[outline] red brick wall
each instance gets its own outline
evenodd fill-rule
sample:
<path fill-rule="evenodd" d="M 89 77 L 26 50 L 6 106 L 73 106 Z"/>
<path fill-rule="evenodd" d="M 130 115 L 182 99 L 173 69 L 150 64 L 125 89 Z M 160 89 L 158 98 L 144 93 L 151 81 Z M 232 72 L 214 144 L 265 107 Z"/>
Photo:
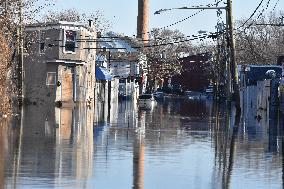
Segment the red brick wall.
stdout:
<path fill-rule="evenodd" d="M 182 59 L 183 69 L 183 71 L 181 75 L 174 76 L 172 79 L 172 84 L 178 84 L 182 85 L 183 90 L 200 91 L 204 90 L 208 85 L 209 81 L 204 70 L 205 66 L 205 62 L 208 58 L 208 56 L 196 55 L 192 56 L 186 57 Z"/>

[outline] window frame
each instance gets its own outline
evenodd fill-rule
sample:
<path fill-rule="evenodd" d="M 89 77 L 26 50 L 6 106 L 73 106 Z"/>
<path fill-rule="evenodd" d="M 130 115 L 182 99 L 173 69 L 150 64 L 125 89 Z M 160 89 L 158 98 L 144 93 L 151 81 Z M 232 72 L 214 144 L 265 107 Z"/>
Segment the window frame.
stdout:
<path fill-rule="evenodd" d="M 55 86 L 57 82 L 57 73 L 55 72 L 47 72 L 46 75 L 46 86 Z M 49 74 L 53 74 L 54 76 L 54 83 L 50 83 L 48 82 L 49 80 L 48 81 L 49 76 L 48 78 Z"/>
<path fill-rule="evenodd" d="M 64 29 L 63 32 L 63 40 L 64 38 L 63 42 L 64 40 L 63 48 L 63 52 L 67 54 L 76 54 L 77 44 L 77 39 L 78 31 L 76 30 L 68 29 Z M 67 43 L 66 33 L 67 31 L 71 31 L 75 33 L 74 40 L 74 51 L 70 51 L 66 50 L 66 41 Z"/>

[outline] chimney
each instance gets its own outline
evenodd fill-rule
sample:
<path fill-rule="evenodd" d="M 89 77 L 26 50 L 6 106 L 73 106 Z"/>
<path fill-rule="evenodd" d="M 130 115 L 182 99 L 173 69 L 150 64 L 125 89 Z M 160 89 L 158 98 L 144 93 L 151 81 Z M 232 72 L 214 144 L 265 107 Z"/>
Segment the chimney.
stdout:
<path fill-rule="evenodd" d="M 146 41 L 143 42 L 146 43 L 149 38 L 148 27 L 149 29 L 149 0 L 138 0 L 138 9 L 137 26 L 137 38 L 140 38 Z"/>
<path fill-rule="evenodd" d="M 91 19 L 89 19 L 88 22 L 89 27 L 92 28 L 93 26 L 93 20 Z"/>

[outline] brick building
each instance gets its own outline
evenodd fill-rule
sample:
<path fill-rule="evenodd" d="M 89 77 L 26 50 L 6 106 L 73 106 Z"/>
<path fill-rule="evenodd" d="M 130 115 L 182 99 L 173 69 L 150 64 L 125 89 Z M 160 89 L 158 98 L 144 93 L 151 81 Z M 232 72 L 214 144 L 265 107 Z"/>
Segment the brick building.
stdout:
<path fill-rule="evenodd" d="M 181 75 L 177 75 L 172 77 L 171 80 L 171 85 L 181 85 L 182 88 L 185 92 L 185 90 L 196 91 L 203 91 L 209 85 L 210 81 L 207 75 L 206 76 L 205 67 L 206 63 L 209 59 L 209 54 L 205 53 L 207 54 L 203 54 L 193 55 L 181 58 L 182 66 L 183 71 L 182 71 Z"/>

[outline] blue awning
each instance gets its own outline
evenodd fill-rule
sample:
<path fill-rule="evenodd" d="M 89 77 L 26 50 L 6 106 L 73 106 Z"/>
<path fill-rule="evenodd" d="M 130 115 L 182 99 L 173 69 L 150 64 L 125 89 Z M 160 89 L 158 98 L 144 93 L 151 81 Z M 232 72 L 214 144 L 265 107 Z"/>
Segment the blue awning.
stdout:
<path fill-rule="evenodd" d="M 111 80 L 112 78 L 111 74 L 110 74 L 106 68 L 98 67 L 96 67 L 96 79 L 101 80 Z"/>

